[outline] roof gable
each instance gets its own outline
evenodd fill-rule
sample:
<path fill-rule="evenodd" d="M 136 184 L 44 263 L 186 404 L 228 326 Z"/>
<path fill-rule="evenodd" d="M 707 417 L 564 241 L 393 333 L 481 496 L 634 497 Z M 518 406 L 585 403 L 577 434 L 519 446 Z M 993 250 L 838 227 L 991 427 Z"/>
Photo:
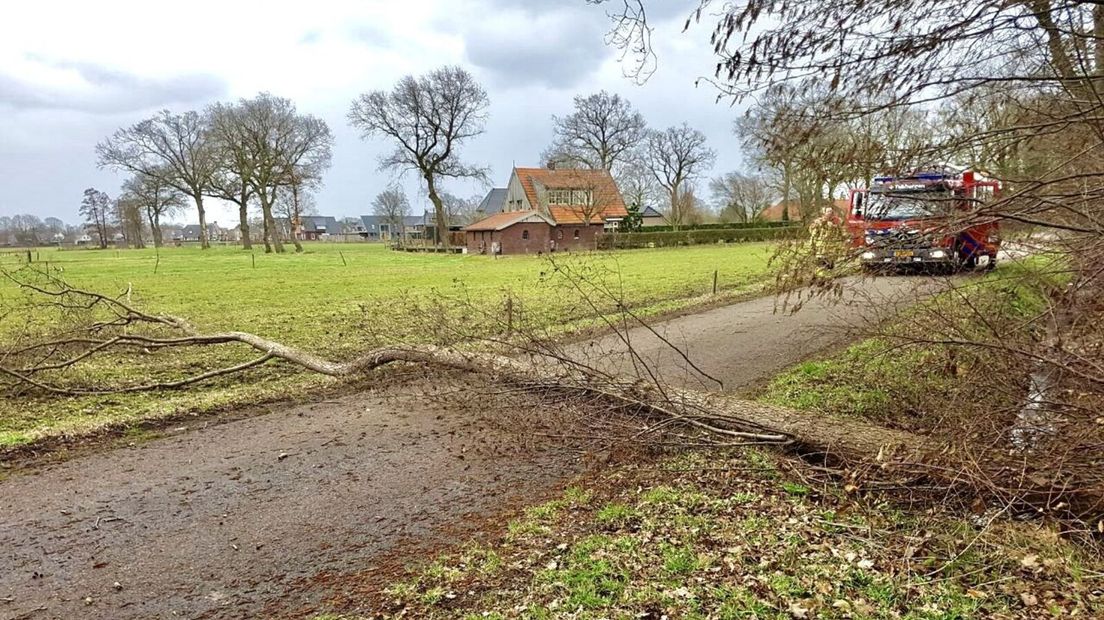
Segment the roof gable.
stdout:
<path fill-rule="evenodd" d="M 464 228 L 465 231 L 499 231 L 519 223 L 544 223 L 554 227 L 557 223 L 549 217 L 535 210 L 504 212 L 495 214 L 474 223 Z"/>
<path fill-rule="evenodd" d="M 544 210 L 558 223 L 582 223 L 586 211 L 591 211 L 592 221 L 626 216 L 627 212 L 622 196 L 611 174 L 606 170 L 575 169 L 515 168 L 514 173 L 518 177 L 528 201 L 532 207 Z M 577 189 L 588 190 L 593 193 L 593 205 L 588 208 L 575 205 L 549 205 L 540 199 L 541 191 L 550 189 Z"/>
<path fill-rule="evenodd" d="M 507 188 L 492 188 L 484 198 L 478 207 L 478 211 L 483 213 L 489 215 L 501 212 L 504 208 L 508 190 Z"/>

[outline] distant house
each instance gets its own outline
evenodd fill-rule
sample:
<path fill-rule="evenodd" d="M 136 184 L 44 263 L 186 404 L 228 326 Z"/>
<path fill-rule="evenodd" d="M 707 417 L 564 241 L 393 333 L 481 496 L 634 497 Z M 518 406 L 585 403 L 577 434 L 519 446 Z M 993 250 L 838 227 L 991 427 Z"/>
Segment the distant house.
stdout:
<path fill-rule="evenodd" d="M 162 240 L 167 241 L 181 241 L 183 236 L 183 231 L 182 227 L 170 225 L 161 225 Z"/>
<path fill-rule="evenodd" d="M 298 234 L 299 240 L 318 240 L 325 236 L 341 234 L 342 227 L 334 216 L 320 216 L 306 215 L 300 217 L 300 224 Z"/>
<path fill-rule="evenodd" d="M 199 224 L 193 225 L 185 225 L 181 230 L 179 241 L 190 242 L 200 241 L 201 237 L 201 230 Z"/>
<path fill-rule="evenodd" d="M 502 211 L 474 223 L 464 228 L 466 246 L 470 253 L 517 254 L 549 252 L 595 248 L 597 237 L 608 227 L 615 228 L 627 214 L 623 199 L 609 171 L 542 168 L 515 168 L 506 189 Z"/>
<path fill-rule="evenodd" d="M 240 227 L 234 226 L 235 227 L 220 228 L 217 240 L 222 242 L 233 243 L 239 243 L 242 239 Z"/>
<path fill-rule="evenodd" d="M 508 188 L 493 188 L 487 194 L 476 209 L 476 217 L 480 219 L 502 212 L 505 207 L 506 199 L 508 192 Z"/>
<path fill-rule="evenodd" d="M 647 206 L 641 210 L 641 226 L 664 226 L 668 225 L 668 220 L 663 214 L 653 207 Z"/>
<path fill-rule="evenodd" d="M 201 240 L 201 230 L 198 224 L 184 226 L 181 230 L 179 241 L 188 242 L 197 242 Z M 207 224 L 207 237 L 208 241 L 220 241 L 223 232 L 217 222 L 211 222 Z"/>
<path fill-rule="evenodd" d="M 383 216 L 373 215 L 360 216 L 360 226 L 357 232 L 362 238 L 371 241 L 387 241 L 397 239 L 404 235 L 410 238 L 419 238 L 424 231 L 424 218 L 419 216 L 404 216 L 400 227 Z"/>

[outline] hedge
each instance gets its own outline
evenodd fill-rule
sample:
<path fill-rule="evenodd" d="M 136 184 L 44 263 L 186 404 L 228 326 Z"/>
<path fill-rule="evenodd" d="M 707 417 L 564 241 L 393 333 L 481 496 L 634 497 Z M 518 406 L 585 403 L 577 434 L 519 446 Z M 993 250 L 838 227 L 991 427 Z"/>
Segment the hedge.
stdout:
<path fill-rule="evenodd" d="M 801 224 L 800 222 L 773 221 L 769 222 L 725 223 L 703 224 L 679 227 L 679 231 L 702 230 L 737 229 L 749 229 L 772 228 L 788 227 Z M 675 231 L 674 227 L 667 225 L 662 226 L 641 226 L 637 232 L 670 232 Z"/>
<path fill-rule="evenodd" d="M 602 235 L 598 241 L 598 249 L 624 249 L 654 247 L 664 247 L 715 243 L 748 242 L 798 238 L 806 232 L 804 226 L 774 227 L 669 231 L 661 232 L 615 233 Z"/>

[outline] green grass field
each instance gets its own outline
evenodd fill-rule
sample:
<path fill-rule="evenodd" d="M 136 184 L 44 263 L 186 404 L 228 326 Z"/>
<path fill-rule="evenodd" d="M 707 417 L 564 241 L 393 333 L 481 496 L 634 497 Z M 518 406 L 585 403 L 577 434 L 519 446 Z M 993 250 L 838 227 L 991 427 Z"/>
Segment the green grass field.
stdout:
<path fill-rule="evenodd" d="M 185 317 L 203 331 L 245 330 L 341 360 L 388 341 L 432 341 L 440 337 L 441 327 L 472 320 L 472 332 L 488 329 L 473 314 L 497 313 L 510 295 L 520 324 L 566 330 L 594 323 L 594 312 L 553 270 L 548 260 L 537 257 L 507 257 L 496 260 L 481 256 L 396 253 L 379 244 L 307 244 L 305 254 L 266 255 L 223 246 L 204 251 L 193 247 L 138 250 L 42 250 L 35 253 L 37 265 L 63 277 L 71 286 L 119 295 L 128 289 L 130 301 L 145 310 Z M 329 382 L 277 363 L 239 377 L 215 380 L 187 390 L 121 396 L 66 398 L 6 398 L 0 406 L 0 446 L 15 446 L 64 435 L 78 435 L 111 426 L 306 394 Z M 646 315 L 677 309 L 711 292 L 715 270 L 720 291 L 730 296 L 748 292 L 762 283 L 772 251 L 769 244 L 757 243 L 582 254 L 557 260 L 620 293 L 627 305 Z M 152 354 L 96 358 L 81 367 L 81 380 L 133 383 L 193 375 L 218 355 L 220 360 L 241 361 L 252 356 L 245 350 L 213 350 L 182 355 Z M 9 344 L 27 322 L 10 316 L 0 324 L 0 336 Z M 0 300 L 12 300 L 19 292 L 8 282 L 0 284 Z M 9 269 L 18 267 L 20 255 L 0 256 L 0 263 Z M 467 311 L 447 311 L 460 298 L 469 300 Z M 435 312 L 434 303 L 446 309 L 442 316 L 424 316 Z M 605 298 L 602 311 L 614 311 L 613 301 Z"/>

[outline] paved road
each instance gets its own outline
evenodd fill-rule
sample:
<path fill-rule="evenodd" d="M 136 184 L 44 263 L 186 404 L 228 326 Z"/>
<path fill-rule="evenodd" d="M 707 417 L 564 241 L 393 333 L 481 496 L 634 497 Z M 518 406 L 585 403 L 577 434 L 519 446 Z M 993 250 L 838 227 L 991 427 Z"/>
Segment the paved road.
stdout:
<path fill-rule="evenodd" d="M 680 317 L 648 328 L 640 327 L 629 330 L 625 337 L 611 336 L 573 347 L 570 352 L 579 359 L 595 360 L 602 369 L 618 374 L 649 377 L 645 366 L 667 383 L 711 390 L 738 391 L 769 378 L 785 367 L 847 339 L 860 327 L 943 287 L 944 280 L 912 276 L 845 280 L 842 295 L 816 296 L 807 300 L 797 313 L 788 312 L 782 305 L 783 299 L 767 297 Z M 693 369 L 682 354 L 700 370 L 723 383 L 722 388 Z M 636 356 L 629 353 L 629 343 Z"/>
<path fill-rule="evenodd" d="M 455 410 L 407 396 L 360 395 L 304 406 L 288 406 L 271 413 L 86 456 L 16 475 L 0 483 L 0 618 L 253 618 L 273 602 L 320 576 L 370 570 L 395 550 L 404 538 L 423 538 L 446 527 L 475 522 L 474 516 L 492 514 L 511 501 L 545 493 L 581 467 L 575 453 L 550 445 L 519 445 L 518 436 L 486 422 L 478 412 Z M 870 288 L 852 283 L 841 303 L 814 302 L 796 315 L 776 311 L 776 299 L 754 300 L 679 318 L 655 326 L 671 341 L 686 348 L 703 369 L 724 381 L 726 389 L 739 389 L 840 340 L 845 328 L 870 317 L 873 309 L 912 299 L 935 285 L 922 278 L 884 278 Z M 698 385 L 678 356 L 651 334 L 639 329 L 630 332 L 631 341 L 670 381 Z M 605 338 L 573 348 L 578 355 L 613 352 L 601 362 L 611 369 L 632 369 L 618 340 Z"/>

